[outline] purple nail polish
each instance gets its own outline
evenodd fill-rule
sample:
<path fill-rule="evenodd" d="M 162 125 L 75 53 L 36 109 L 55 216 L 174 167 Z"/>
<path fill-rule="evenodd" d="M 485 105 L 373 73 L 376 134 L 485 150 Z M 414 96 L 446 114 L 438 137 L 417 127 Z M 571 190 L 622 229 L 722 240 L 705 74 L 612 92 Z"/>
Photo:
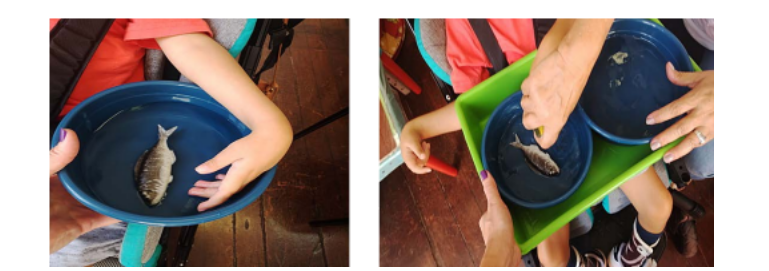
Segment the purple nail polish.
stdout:
<path fill-rule="evenodd" d="M 488 174 L 486 170 L 482 170 L 480 173 L 481 180 L 486 180 L 488 176 Z"/>
<path fill-rule="evenodd" d="M 62 129 L 60 129 L 59 142 L 60 142 L 64 141 L 66 137 L 66 132 L 67 134 L 66 130 Z"/>

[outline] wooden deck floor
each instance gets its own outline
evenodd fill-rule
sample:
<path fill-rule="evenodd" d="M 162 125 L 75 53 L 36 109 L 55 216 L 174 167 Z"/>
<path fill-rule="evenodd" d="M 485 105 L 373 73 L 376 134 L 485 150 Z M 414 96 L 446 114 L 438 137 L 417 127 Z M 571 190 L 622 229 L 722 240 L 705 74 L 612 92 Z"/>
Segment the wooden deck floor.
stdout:
<path fill-rule="evenodd" d="M 380 266 L 478 266 L 485 248 L 478 224 L 480 218 L 486 208 L 486 200 L 461 131 L 428 140 L 432 146 L 432 154 L 459 168 L 459 176 L 454 178 L 438 173 L 414 175 L 403 164 L 380 183 Z M 423 89 L 422 95 L 399 95 L 408 120 L 446 105 L 441 93 L 430 76 L 429 69 L 422 59 L 414 42 L 413 36 L 409 33 L 401 52 L 396 61 Z M 697 223 L 700 243 L 700 253 L 694 258 L 686 259 L 679 255 L 671 243 L 660 261 L 660 266 L 713 266 L 713 180 L 689 186 L 684 193 L 707 208 L 707 215 Z M 386 155 L 394 146 L 384 119 L 380 117 L 380 157 Z"/>
<path fill-rule="evenodd" d="M 255 202 L 233 215 L 211 222 L 199 225 L 190 255 L 188 266 L 348 266 L 348 249 L 349 229 L 347 224 L 349 191 L 349 155 L 348 116 L 343 118 L 294 142 L 288 153 L 280 162 L 276 176 L 264 194 Z M 289 119 L 295 133 L 348 106 L 349 97 L 348 40 L 348 20 L 312 20 L 308 19 L 296 27 L 293 44 L 283 56 L 279 66 L 278 79 L 280 89 L 274 101 Z M 262 78 L 269 81 L 272 77 L 272 72 L 266 72 Z M 338 223 L 316 223 L 324 221 L 335 221 Z"/>

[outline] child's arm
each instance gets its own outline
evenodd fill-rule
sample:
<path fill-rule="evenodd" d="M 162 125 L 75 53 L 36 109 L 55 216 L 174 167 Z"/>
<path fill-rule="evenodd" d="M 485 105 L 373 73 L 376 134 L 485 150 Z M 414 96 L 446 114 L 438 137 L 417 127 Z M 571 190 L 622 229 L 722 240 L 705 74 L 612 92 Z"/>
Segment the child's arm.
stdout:
<path fill-rule="evenodd" d="M 291 126 L 284 114 L 268 99 L 263 94 L 228 52 L 214 40 L 203 34 L 185 34 L 156 39 L 159 45 L 168 58 L 180 72 L 189 78 L 225 107 L 252 130 L 251 134 L 231 144 L 215 157 L 196 168 L 199 174 L 208 174 L 232 164 L 224 180 L 220 183 L 198 182 L 190 193 L 198 196 L 209 197 L 208 201 L 202 203 L 198 206 L 199 211 L 207 210 L 222 203 L 263 172 L 273 167 L 284 156 L 292 142 L 293 134 Z"/>
<path fill-rule="evenodd" d="M 542 148 L 547 149 L 555 143 L 562 128 L 576 105 L 602 47 L 613 20 L 609 19 L 578 19 L 576 20 L 558 20 L 541 44 L 539 52 L 534 62 L 529 76 L 523 83 L 521 88 L 524 95 L 521 101 L 521 105 L 524 111 L 523 124 L 530 131 L 544 126 L 544 134 L 536 139 Z"/>
<path fill-rule="evenodd" d="M 401 156 L 402 154 L 405 163 L 411 171 L 418 174 L 423 174 L 432 171 L 425 166 L 429 157 L 430 145 L 423 140 L 447 133 L 457 131 L 461 129 L 460 123 L 456 114 L 454 103 L 453 102 L 437 110 L 421 116 L 408 122 L 404 127 L 401 133 L 400 140 Z"/>

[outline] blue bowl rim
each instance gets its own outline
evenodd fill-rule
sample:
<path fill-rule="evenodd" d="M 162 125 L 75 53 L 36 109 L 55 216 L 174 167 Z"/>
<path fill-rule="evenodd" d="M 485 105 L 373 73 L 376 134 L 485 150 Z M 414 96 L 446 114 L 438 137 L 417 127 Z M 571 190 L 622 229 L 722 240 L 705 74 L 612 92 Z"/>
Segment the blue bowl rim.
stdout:
<path fill-rule="evenodd" d="M 565 193 L 561 196 L 548 202 L 534 203 L 521 200 L 507 193 L 506 189 L 498 189 L 503 198 L 523 207 L 534 209 L 540 209 L 554 206 L 564 201 L 574 194 L 578 188 L 582 185 L 592 162 L 593 144 L 592 134 L 589 128 L 585 126 L 587 133 L 588 145 L 587 160 L 584 167 L 579 175 L 579 178 L 575 184 Z M 510 102 L 516 96 L 521 96 L 523 92 L 519 91 L 510 95 L 497 106 L 488 120 L 484 131 L 481 150 L 482 163 L 485 171 L 489 169 L 486 157 L 486 149 L 489 127 L 492 120 L 501 115 L 502 106 Z M 576 117 L 584 119 L 581 114 L 576 114 L 572 113 L 569 118 Z M 583 112 L 581 107 L 578 103 L 574 109 Z"/>
<path fill-rule="evenodd" d="M 174 217 L 160 217 L 134 214 L 111 207 L 90 196 L 74 184 L 66 166 L 58 173 L 58 177 L 65 188 L 74 198 L 87 207 L 101 214 L 128 222 L 153 226 L 186 226 L 199 224 L 219 219 L 234 213 L 246 207 L 258 198 L 266 189 L 275 175 L 277 169 L 277 165 L 256 178 L 255 181 L 259 181 L 251 191 L 246 192 L 241 199 L 225 206 L 202 212 L 190 216 Z M 89 104 L 115 92 L 122 91 L 123 89 L 150 86 L 166 86 L 183 87 L 203 91 L 200 87 L 194 84 L 174 81 L 145 81 L 121 85 L 100 92 L 83 101 L 71 110 L 60 122 L 51 140 L 51 149 L 58 143 L 59 133 L 74 117 L 79 111 Z M 221 106 L 217 101 L 216 106 Z"/>
<path fill-rule="evenodd" d="M 579 110 L 583 118 L 587 123 L 589 127 L 602 136 L 612 142 L 624 145 L 631 145 L 629 146 L 648 144 L 654 136 L 641 138 L 628 138 L 615 135 L 600 127 L 590 118 L 584 110 Z M 651 26 L 652 28 L 660 30 L 659 33 L 668 37 L 675 41 L 671 49 L 675 49 L 676 51 L 685 53 L 687 57 L 687 61 L 684 61 L 683 67 L 676 67 L 680 70 L 683 68 L 687 71 L 693 71 L 694 69 L 691 63 L 688 59 L 689 55 L 682 43 L 665 27 L 647 19 L 618 19 L 614 22 L 630 22 L 639 23 Z M 616 31 L 612 29 L 607 36 L 607 37 Z"/>

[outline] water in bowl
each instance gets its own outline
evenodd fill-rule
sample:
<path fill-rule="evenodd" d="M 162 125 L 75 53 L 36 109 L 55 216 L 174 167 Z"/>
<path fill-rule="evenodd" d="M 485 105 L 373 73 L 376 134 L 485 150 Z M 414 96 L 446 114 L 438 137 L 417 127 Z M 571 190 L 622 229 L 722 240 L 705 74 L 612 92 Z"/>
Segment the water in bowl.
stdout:
<path fill-rule="evenodd" d="M 623 33 L 614 33 L 608 37 L 592 71 L 584 91 L 580 102 L 586 113 L 595 124 L 611 134 L 625 138 L 636 139 L 651 137 L 661 132 L 669 125 L 670 121 L 664 125 L 646 125 L 645 120 L 650 113 L 664 106 L 670 101 L 675 100 L 676 95 L 680 95 L 681 87 L 672 84 L 667 78 L 665 68 L 667 59 L 662 53 L 660 48 L 656 47 L 652 41 L 653 37 L 632 35 Z"/>
<path fill-rule="evenodd" d="M 195 167 L 213 157 L 233 141 L 242 137 L 242 132 L 225 117 L 190 103 L 176 102 L 158 102 L 135 107 L 120 112 L 105 122 L 90 135 L 84 135 L 88 142 L 81 151 L 83 176 L 88 187 L 97 199 L 114 208 L 134 214 L 163 217 L 177 217 L 197 214 L 197 205 L 205 199 L 188 196 L 188 191 L 198 179 L 211 180 L 215 174 L 201 175 L 194 171 Z M 178 125 L 177 131 L 168 139 L 169 148 L 175 152 L 176 160 L 172 168 L 173 180 L 161 205 L 149 208 L 140 198 L 134 178 L 134 165 L 141 154 L 152 147 L 158 140 L 158 123 L 167 129 Z"/>

